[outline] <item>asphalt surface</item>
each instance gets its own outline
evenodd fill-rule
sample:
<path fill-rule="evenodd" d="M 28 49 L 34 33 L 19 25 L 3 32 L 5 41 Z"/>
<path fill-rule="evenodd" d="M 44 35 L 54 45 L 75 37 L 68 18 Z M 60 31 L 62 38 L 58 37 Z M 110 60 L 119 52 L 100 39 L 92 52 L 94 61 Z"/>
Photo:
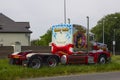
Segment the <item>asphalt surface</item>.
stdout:
<path fill-rule="evenodd" d="M 106 72 L 104 73 L 96 73 L 84 74 L 76 75 L 62 76 L 52 77 L 38 78 L 26 79 L 29 80 L 120 80 L 120 72 Z"/>

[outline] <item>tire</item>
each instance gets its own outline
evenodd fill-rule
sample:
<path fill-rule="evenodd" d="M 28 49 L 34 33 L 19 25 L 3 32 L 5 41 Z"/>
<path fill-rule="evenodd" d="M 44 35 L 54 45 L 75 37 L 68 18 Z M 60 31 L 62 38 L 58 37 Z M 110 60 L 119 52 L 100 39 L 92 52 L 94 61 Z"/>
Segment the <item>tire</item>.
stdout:
<path fill-rule="evenodd" d="M 15 60 L 13 59 L 9 59 L 9 64 L 14 65 L 15 64 Z"/>
<path fill-rule="evenodd" d="M 106 57 L 107 56 L 101 55 L 99 58 L 98 63 L 101 64 L 105 64 L 107 62 Z"/>
<path fill-rule="evenodd" d="M 53 67 L 57 66 L 58 62 L 58 60 L 54 57 L 49 57 L 47 60 L 47 64 L 49 67 Z"/>
<path fill-rule="evenodd" d="M 29 61 L 28 63 L 28 67 L 37 69 L 41 67 L 42 65 L 42 59 L 37 56 L 32 56 Z"/>

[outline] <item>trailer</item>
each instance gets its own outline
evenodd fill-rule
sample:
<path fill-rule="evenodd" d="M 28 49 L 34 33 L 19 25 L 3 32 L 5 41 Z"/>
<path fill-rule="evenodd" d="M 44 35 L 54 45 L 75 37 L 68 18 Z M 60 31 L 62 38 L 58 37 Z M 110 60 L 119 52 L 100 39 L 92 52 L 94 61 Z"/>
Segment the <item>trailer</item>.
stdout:
<path fill-rule="evenodd" d="M 70 24 L 60 24 L 56 25 L 53 25 L 52 28 L 52 36 L 51 49 L 51 53 L 43 53 L 37 52 L 39 53 L 32 51 L 16 52 L 8 56 L 10 59 L 10 64 L 17 64 L 33 68 L 39 68 L 43 65 L 46 65 L 50 67 L 55 67 L 58 63 L 65 64 L 94 64 L 98 63 L 100 64 L 104 64 L 110 61 L 111 58 L 110 53 L 107 48 L 107 45 L 102 43 L 98 43 L 94 38 L 94 34 L 93 33 L 89 33 L 89 40 L 87 40 L 87 29 L 84 27 L 80 25 Z M 88 45 L 89 43 L 89 47 Z M 87 42 L 88 41 L 90 42 Z"/>

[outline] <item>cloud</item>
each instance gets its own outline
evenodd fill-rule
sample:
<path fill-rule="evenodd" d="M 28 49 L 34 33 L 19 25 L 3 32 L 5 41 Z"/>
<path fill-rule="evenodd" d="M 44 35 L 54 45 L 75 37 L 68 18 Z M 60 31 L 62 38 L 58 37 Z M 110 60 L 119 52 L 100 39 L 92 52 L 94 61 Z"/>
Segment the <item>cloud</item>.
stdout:
<path fill-rule="evenodd" d="M 64 3 L 63 5 L 64 0 L 0 0 L 0 11 L 7 16 L 16 21 L 29 21 L 31 26 L 31 30 L 33 31 L 32 35 L 32 39 L 35 39 L 42 35 L 49 29 L 51 25 L 56 24 L 63 23 L 64 21 Z M 66 0 L 67 4 L 66 3 L 67 14 L 67 18 L 69 18 L 71 19 L 71 23 L 82 24 L 80 25 L 86 26 L 86 16 L 89 16 L 90 18 L 90 28 L 94 27 L 99 19 L 100 19 L 104 16 L 108 14 L 115 13 L 115 12 L 119 12 L 120 8 L 119 5 L 120 1 L 118 0 Z"/>

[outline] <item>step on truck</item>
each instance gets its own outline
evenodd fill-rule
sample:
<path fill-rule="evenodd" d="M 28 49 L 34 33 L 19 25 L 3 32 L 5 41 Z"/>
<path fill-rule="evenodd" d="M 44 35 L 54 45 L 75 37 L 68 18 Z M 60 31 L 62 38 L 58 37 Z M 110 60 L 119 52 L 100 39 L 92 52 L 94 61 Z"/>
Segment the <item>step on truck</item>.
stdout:
<path fill-rule="evenodd" d="M 94 64 L 98 63 L 100 64 L 104 64 L 110 61 L 110 53 L 107 48 L 107 45 L 102 43 L 97 42 L 94 38 L 94 34 L 89 32 L 88 36 L 87 37 L 87 32 L 88 30 L 84 27 L 80 25 L 70 24 L 59 24 L 57 25 L 53 25 L 52 28 L 52 33 L 51 52 L 49 53 L 44 53 L 31 51 L 15 52 L 11 54 L 8 56 L 10 59 L 10 64 L 16 64 L 25 66 L 33 68 L 39 68 L 43 65 L 45 64 L 49 66 L 50 67 L 55 67 L 58 63 L 65 64 Z"/>

